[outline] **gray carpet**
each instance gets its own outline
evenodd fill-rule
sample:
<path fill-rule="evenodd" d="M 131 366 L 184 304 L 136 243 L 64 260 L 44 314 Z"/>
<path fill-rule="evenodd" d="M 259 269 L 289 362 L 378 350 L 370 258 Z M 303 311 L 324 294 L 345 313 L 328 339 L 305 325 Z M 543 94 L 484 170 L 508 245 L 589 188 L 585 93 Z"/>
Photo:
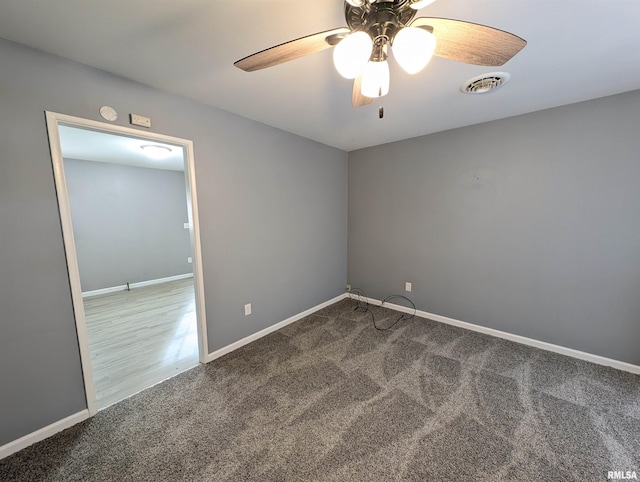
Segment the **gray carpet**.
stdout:
<path fill-rule="evenodd" d="M 354 311 L 355 303 L 345 299 L 207 365 L 200 366 L 98 413 L 95 417 L 0 461 L 0 480 L 41 481 L 153 481 L 288 480 L 365 481 L 405 480 L 428 481 L 604 481 L 611 470 L 636 470 L 640 478 L 640 377 L 424 319 L 404 321 L 385 333 L 374 330 L 369 314 Z M 394 322 L 399 313 L 375 308 L 378 325 Z"/>

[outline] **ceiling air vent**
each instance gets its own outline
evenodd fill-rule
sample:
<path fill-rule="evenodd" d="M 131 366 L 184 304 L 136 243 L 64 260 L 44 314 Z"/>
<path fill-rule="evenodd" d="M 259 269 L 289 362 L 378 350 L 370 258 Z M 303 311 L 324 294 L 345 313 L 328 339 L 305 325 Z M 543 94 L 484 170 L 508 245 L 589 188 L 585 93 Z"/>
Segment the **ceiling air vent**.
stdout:
<path fill-rule="evenodd" d="M 493 73 L 482 74 L 471 79 L 464 83 L 460 88 L 463 93 L 474 94 L 483 94 L 495 91 L 508 82 L 510 78 L 510 74 L 503 72 L 491 72 Z"/>

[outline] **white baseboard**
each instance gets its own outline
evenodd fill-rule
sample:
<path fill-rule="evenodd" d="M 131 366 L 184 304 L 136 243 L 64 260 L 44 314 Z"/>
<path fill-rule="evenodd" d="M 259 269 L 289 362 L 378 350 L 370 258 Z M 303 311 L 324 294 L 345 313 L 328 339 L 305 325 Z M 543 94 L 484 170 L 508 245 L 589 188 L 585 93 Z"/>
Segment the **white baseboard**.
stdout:
<path fill-rule="evenodd" d="M 215 351 L 207 355 L 205 363 L 208 363 L 222 356 L 243 346 L 267 335 L 273 332 L 320 310 L 343 299 L 348 297 L 348 293 L 344 293 L 334 298 L 309 309 L 304 311 L 253 334 Z"/>
<path fill-rule="evenodd" d="M 45 439 L 90 417 L 89 410 L 84 410 L 4 445 L 0 447 L 0 459 L 8 456 L 28 446 Z M 347 292 L 336 297 L 253 334 L 207 355 L 206 362 L 207 363 L 245 345 L 315 312 L 348 297 Z M 186 274 L 179 277 L 165 278 L 162 282 L 178 279 L 187 278 Z M 142 282 L 146 285 L 156 283 Z"/>
<path fill-rule="evenodd" d="M 0 460 L 35 443 L 43 440 L 61 431 L 89 418 L 89 411 L 86 409 L 82 411 L 65 418 L 24 436 L 18 439 L 8 443 L 0 447 Z"/>
<path fill-rule="evenodd" d="M 417 316 L 474 331 L 572 357 L 636 374 L 640 374 L 640 366 L 576 350 L 482 326 L 423 311 L 416 310 Z M 6 444 L 0 447 L 0 460 L 26 447 L 49 437 L 90 417 L 89 410 L 84 410 Z M 206 356 L 206 363 L 210 362 L 245 345 L 341 300 L 348 297 L 358 300 L 357 296 L 345 293 L 309 309 L 215 351 Z M 385 303 L 385 307 L 401 312 L 412 314 L 414 309 L 391 303 Z M 380 306 L 382 301 L 370 298 L 359 297 L 371 304 Z"/>
<path fill-rule="evenodd" d="M 193 273 L 188 273 L 179 275 L 144 281 L 129 284 L 129 288 L 136 288 L 158 284 L 193 277 Z M 123 291 L 126 289 L 126 285 L 127 284 L 95 290 L 87 291 L 82 293 L 83 298 L 116 292 Z"/>
<path fill-rule="evenodd" d="M 419 310 L 416 310 L 416 316 L 463 328 L 469 330 L 482 333 L 553 352 L 601 365 L 608 366 L 624 371 L 636 374 L 640 374 L 640 366 L 600 356 L 561 346 L 490 328 Z M 413 308 L 403 306 L 391 303 L 384 303 L 385 307 L 401 312 L 413 314 Z M 376 299 L 361 297 L 350 295 L 351 299 L 359 299 L 366 300 L 373 305 L 380 306 L 382 302 Z"/>

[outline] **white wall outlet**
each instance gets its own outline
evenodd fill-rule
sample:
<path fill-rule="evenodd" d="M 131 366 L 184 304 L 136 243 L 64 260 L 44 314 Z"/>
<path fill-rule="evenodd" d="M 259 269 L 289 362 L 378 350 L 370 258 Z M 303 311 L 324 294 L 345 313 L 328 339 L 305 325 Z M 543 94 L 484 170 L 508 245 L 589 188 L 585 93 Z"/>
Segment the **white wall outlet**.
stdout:
<path fill-rule="evenodd" d="M 151 118 L 137 114 L 130 113 L 130 124 L 139 126 L 147 128 L 151 127 Z"/>
<path fill-rule="evenodd" d="M 349 292 L 351 291 L 351 286 L 352 285 L 348 284 L 346 286 L 346 291 Z"/>
<path fill-rule="evenodd" d="M 244 312 L 245 316 L 247 316 L 251 314 L 252 312 L 251 304 L 249 303 L 244 305 Z"/>
<path fill-rule="evenodd" d="M 188 229 L 190 228 L 190 224 L 188 223 L 183 223 L 183 225 L 184 229 Z"/>
<path fill-rule="evenodd" d="M 410 282 L 405 282 L 405 291 L 410 292 L 412 291 L 412 283 Z"/>
<path fill-rule="evenodd" d="M 188 263 L 192 263 L 192 257 L 188 257 L 187 259 Z"/>

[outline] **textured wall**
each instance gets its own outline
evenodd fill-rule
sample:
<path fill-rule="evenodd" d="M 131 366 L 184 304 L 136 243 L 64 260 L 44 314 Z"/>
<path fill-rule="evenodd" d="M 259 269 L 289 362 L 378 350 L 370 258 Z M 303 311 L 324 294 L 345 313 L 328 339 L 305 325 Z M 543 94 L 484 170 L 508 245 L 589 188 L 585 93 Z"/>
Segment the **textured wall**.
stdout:
<path fill-rule="evenodd" d="M 421 310 L 640 365 L 640 191 L 640 91 L 633 92 L 361 150 L 349 153 L 349 282 L 378 299 L 392 293 L 404 294 L 404 281 L 414 283 L 410 296 Z"/>
<path fill-rule="evenodd" d="M 82 290 L 89 291 L 143 281 L 158 279 L 192 272 L 192 265 L 186 260 L 191 254 L 191 243 L 189 233 L 183 226 L 188 220 L 184 172 L 178 171 L 153 169 L 71 159 L 65 159 L 64 163 Z"/>
<path fill-rule="evenodd" d="M 0 39 L 0 327 L 0 446 L 86 408 L 72 306 L 44 114 L 45 110 L 98 120 L 101 105 L 112 105 L 120 114 L 117 124 L 127 125 L 128 113 L 135 112 L 152 117 L 152 131 L 193 140 L 200 221 L 209 351 L 220 348 L 343 293 L 346 280 L 347 212 L 347 153 L 249 120 L 141 85 L 94 69 Z M 253 314 L 245 318 L 242 305 L 252 302 Z"/>

